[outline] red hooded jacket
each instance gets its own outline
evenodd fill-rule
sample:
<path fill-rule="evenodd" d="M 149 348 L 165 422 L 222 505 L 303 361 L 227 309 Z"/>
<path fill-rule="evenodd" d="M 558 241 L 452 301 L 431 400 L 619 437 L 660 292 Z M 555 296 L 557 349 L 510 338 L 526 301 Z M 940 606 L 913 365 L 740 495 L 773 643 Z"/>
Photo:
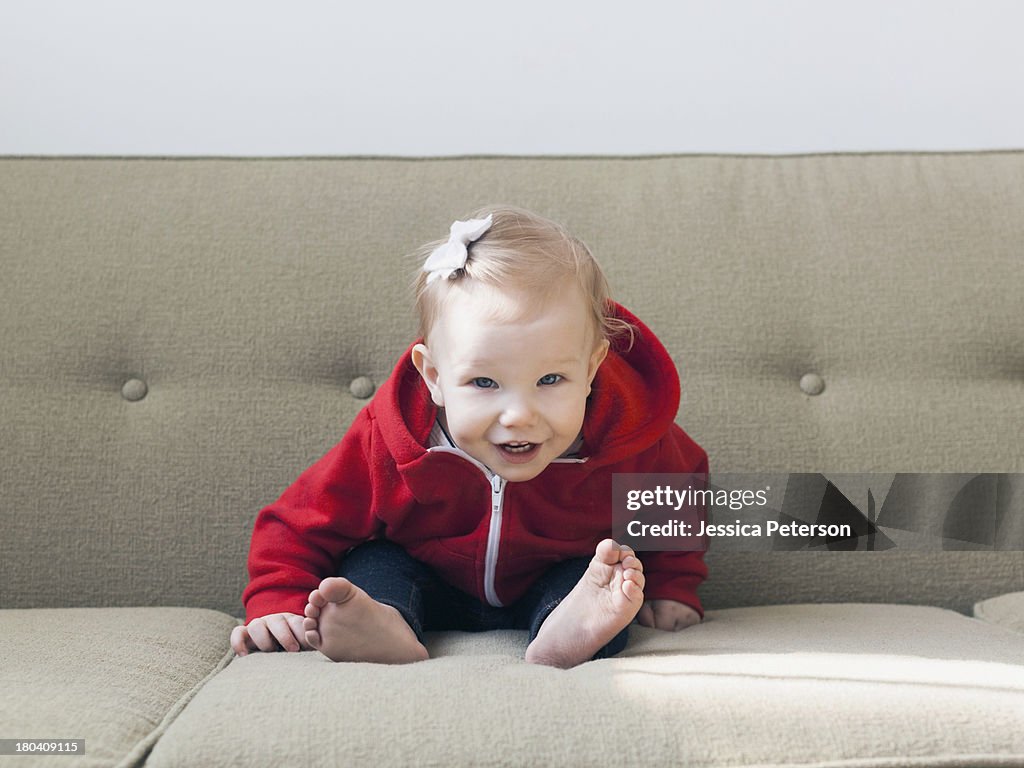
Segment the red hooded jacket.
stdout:
<path fill-rule="evenodd" d="M 357 416 L 342 440 L 304 473 L 273 504 L 263 509 L 256 518 L 248 561 L 250 580 L 243 594 L 247 620 L 277 612 L 303 613 L 308 594 L 327 576 L 334 575 L 342 557 L 351 548 L 375 537 L 395 541 L 452 585 L 493 605 L 511 605 L 553 563 L 576 557 L 591 557 L 598 542 L 611 534 L 612 473 L 707 473 L 707 454 L 674 423 L 680 397 L 678 372 L 663 345 L 641 321 L 619 305 L 617 315 L 633 324 L 637 332 L 632 349 L 612 348 L 596 374 L 584 417 L 582 459 L 557 459 L 530 481 L 508 483 L 459 449 L 427 446 L 438 412 L 407 350 L 374 398 Z M 645 574 L 644 599 L 671 599 L 688 605 L 704 615 L 696 590 L 707 574 L 702 552 L 639 552 Z"/>

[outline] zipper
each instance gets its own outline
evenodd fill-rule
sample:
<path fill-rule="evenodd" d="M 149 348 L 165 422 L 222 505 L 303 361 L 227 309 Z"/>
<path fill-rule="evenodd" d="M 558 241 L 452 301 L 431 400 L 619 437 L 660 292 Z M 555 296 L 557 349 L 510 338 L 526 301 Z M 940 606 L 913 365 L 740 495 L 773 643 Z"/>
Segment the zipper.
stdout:
<path fill-rule="evenodd" d="M 473 464 L 483 473 L 489 484 L 491 492 L 491 503 L 487 547 L 485 555 L 484 588 L 485 598 L 492 607 L 504 607 L 497 596 L 495 586 L 495 580 L 502 518 L 504 490 L 507 481 L 499 476 L 473 457 L 456 447 L 435 446 L 428 449 L 428 452 L 441 453 L 451 453 L 459 456 Z"/>
<path fill-rule="evenodd" d="M 502 518 L 503 497 L 506 480 L 495 474 L 491 478 L 491 513 L 487 549 L 485 560 L 484 586 L 486 599 L 492 606 L 499 607 L 503 605 L 497 596 L 494 583 L 495 579 Z"/>

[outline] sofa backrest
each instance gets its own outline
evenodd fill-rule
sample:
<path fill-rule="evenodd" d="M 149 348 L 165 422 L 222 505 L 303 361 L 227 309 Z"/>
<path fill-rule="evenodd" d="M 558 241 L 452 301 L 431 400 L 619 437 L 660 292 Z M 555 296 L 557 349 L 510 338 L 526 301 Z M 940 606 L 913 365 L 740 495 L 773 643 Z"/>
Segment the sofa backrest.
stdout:
<path fill-rule="evenodd" d="M 616 297 L 654 328 L 676 359 L 684 387 L 678 422 L 708 451 L 713 471 L 1022 472 L 1024 464 L 1024 152 L 764 157 L 333 159 L 124 159 L 6 158 L 0 165 L 0 607 L 95 605 L 197 605 L 239 614 L 250 531 L 255 514 L 338 439 L 365 400 L 367 382 L 379 385 L 414 335 L 407 289 L 416 267 L 404 254 L 445 234 L 451 221 L 491 201 L 521 205 L 563 222 L 591 247 L 606 269 Z M 1024 553 L 713 553 L 703 598 L 709 608 L 773 602 L 846 600 L 924 602 L 964 609 L 976 598 L 1024 587 Z M 806 373 L 820 376 L 825 390 L 810 396 L 799 385 Z"/>

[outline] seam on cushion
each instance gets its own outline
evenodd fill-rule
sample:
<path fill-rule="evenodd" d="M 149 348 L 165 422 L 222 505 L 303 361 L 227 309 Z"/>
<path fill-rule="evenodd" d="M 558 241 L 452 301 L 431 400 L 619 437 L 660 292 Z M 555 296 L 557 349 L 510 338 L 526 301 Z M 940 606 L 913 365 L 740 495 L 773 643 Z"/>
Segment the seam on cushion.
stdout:
<path fill-rule="evenodd" d="M 941 689 L 958 689 L 994 693 L 1004 693 L 1017 696 L 1024 695 L 1024 689 L 1015 687 L 1002 687 L 965 683 L 952 683 L 910 680 L 881 680 L 833 676 L 829 678 L 795 674 L 791 675 L 743 672 L 707 671 L 691 671 L 683 673 L 692 678 L 706 677 L 711 678 L 728 678 L 772 682 L 789 682 L 794 681 L 827 685 L 839 682 L 856 685 L 880 687 L 891 686 L 901 686 L 924 689 L 934 688 Z M 647 672 L 620 666 L 617 671 L 634 673 L 640 675 L 655 675 L 666 673 Z M 1004 628 L 1005 631 L 1020 637 L 1020 633 Z M 989 662 L 998 664 L 1015 665 L 1011 662 Z M 614 658 L 599 661 L 618 661 Z"/>
<path fill-rule="evenodd" d="M 190 701 L 208 682 L 228 665 L 235 655 L 233 649 L 229 649 L 210 672 L 187 692 L 174 704 L 156 727 L 136 744 L 136 745 L 121 761 L 116 764 L 116 768 L 133 768 L 142 764 L 158 740 Z"/>
<path fill-rule="evenodd" d="M 967 765 L 973 768 L 1002 768 L 1009 766 L 1016 768 L 1021 765 L 1021 756 L 1014 754 L 962 754 L 956 755 L 906 757 L 897 755 L 871 758 L 855 758 L 803 763 L 736 763 L 737 768 L 901 768 L 907 766 L 922 766 L 922 768 L 962 768 Z M 714 768 L 715 763 L 704 763 L 709 768 Z"/>

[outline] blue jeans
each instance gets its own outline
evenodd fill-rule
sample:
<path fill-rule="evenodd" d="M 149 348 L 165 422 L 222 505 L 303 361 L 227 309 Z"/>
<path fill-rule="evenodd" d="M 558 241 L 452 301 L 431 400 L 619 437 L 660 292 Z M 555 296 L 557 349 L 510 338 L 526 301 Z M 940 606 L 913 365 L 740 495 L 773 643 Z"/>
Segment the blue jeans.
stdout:
<path fill-rule="evenodd" d="M 530 642 L 536 637 L 544 620 L 579 581 L 589 565 L 590 558 L 576 558 L 557 563 L 546 571 L 516 603 L 502 608 L 493 607 L 442 581 L 431 567 L 413 558 L 397 544 L 386 540 L 374 540 L 358 546 L 344 556 L 337 573 L 361 588 L 377 601 L 394 607 L 400 612 L 422 644 L 425 630 L 458 630 L 474 632 L 502 629 L 530 629 Z M 594 655 L 594 659 L 605 658 L 619 653 L 628 641 L 628 625 Z"/>

